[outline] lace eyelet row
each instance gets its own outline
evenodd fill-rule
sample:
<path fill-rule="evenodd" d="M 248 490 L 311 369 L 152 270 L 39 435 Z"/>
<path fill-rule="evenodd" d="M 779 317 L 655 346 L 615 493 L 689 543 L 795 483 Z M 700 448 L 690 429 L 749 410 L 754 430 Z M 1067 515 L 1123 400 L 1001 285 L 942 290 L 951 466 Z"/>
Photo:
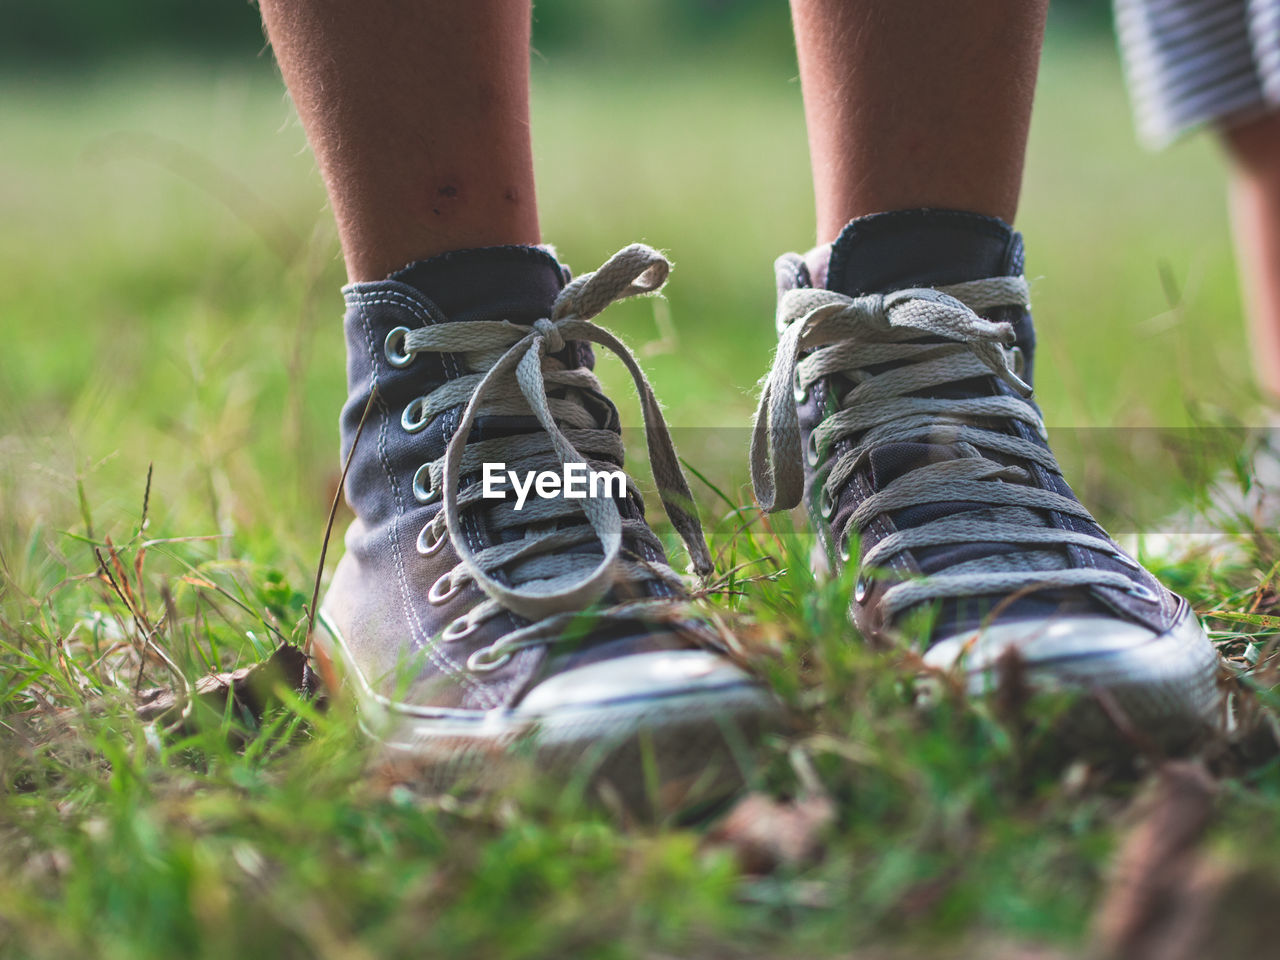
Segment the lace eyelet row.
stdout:
<path fill-rule="evenodd" d="M 384 342 L 384 352 L 388 363 L 397 368 L 407 368 L 414 360 L 414 355 L 403 350 L 404 339 L 410 331 L 408 327 L 398 326 L 389 332 Z M 415 472 L 411 487 L 415 500 L 424 506 L 439 499 L 439 491 L 431 482 L 430 463 L 423 463 Z M 420 397 L 410 401 L 401 414 L 401 427 L 408 433 L 418 433 L 427 425 L 426 398 Z M 432 584 L 427 596 L 428 602 L 436 606 L 446 603 L 461 591 L 461 586 L 449 583 L 450 573 L 446 572 Z M 429 521 L 420 531 L 415 548 L 422 556 L 431 556 L 439 552 L 447 540 L 447 534 L 442 532 L 436 537 Z M 440 640 L 446 643 L 457 642 L 473 633 L 479 626 L 466 615 L 451 621 L 441 633 Z M 508 654 L 490 662 L 477 657 L 483 650 L 472 654 L 467 661 L 467 668 L 477 673 L 496 669 L 510 659 Z"/>
<path fill-rule="evenodd" d="M 512 654 L 506 651 L 493 658 L 493 646 L 486 646 L 473 651 L 467 658 L 465 662 L 466 669 L 474 673 L 488 673 L 501 668 L 511 660 Z M 473 621 L 465 615 L 454 620 L 442 631 L 440 638 L 442 642 L 451 643 L 456 642 L 472 634 L 478 629 L 479 623 Z"/>
<path fill-rule="evenodd" d="M 393 367 L 402 369 L 413 364 L 416 354 L 407 352 L 403 349 L 406 336 L 410 333 L 410 328 L 403 326 L 397 326 L 388 333 L 384 341 L 384 354 L 388 363 Z M 401 416 L 401 426 L 407 433 L 414 433 L 421 431 L 428 423 L 426 412 L 426 398 L 420 397 L 411 401 L 404 409 Z M 418 479 L 415 475 L 415 486 Z"/>
<path fill-rule="evenodd" d="M 1123 588 L 1124 592 L 1146 602 L 1153 603 L 1159 599 L 1157 593 L 1141 582 L 1134 582 Z M 1111 550 L 1108 554 L 1110 558 L 1133 571 L 1138 572 L 1143 569 L 1140 564 L 1119 550 Z"/>

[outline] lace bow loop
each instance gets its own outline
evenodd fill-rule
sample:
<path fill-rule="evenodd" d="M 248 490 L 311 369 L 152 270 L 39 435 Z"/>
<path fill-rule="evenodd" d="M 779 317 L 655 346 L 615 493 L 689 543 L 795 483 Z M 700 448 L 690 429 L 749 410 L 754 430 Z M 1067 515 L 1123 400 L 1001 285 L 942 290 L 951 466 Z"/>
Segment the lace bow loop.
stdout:
<path fill-rule="evenodd" d="M 615 301 L 633 296 L 657 292 L 665 282 L 670 272 L 670 262 L 658 251 L 644 244 L 632 244 L 613 255 L 597 270 L 580 275 L 568 284 L 557 298 L 551 319 L 555 321 L 571 315 L 584 320 L 593 318 Z"/>
<path fill-rule="evenodd" d="M 924 333 L 967 344 L 998 378 L 1007 383 L 1024 397 L 1030 397 L 1033 389 L 1012 370 L 1005 348 L 1015 346 L 1016 336 L 1011 323 L 988 321 L 959 299 L 944 291 L 930 288 L 909 288 L 885 295 L 883 299 L 883 315 L 892 329 Z"/>
<path fill-rule="evenodd" d="M 766 513 L 792 508 L 801 501 L 804 480 L 801 459 L 801 438 L 797 410 L 793 393 L 801 351 L 814 347 L 813 336 L 824 321 L 840 313 L 844 305 L 822 296 L 803 296 L 823 291 L 791 291 L 801 296 L 784 295 L 779 307 L 779 326 L 781 334 L 773 365 L 762 382 L 761 393 L 754 419 L 750 450 L 751 477 L 756 498 Z M 811 309 L 796 318 L 794 311 L 811 305 Z"/>

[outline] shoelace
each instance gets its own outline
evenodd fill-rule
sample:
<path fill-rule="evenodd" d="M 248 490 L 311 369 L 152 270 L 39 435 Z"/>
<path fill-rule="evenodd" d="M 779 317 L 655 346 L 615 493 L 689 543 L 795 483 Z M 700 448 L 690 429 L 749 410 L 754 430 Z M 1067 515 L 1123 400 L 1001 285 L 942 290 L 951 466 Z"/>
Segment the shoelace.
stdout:
<path fill-rule="evenodd" d="M 559 471 L 565 464 L 584 463 L 593 469 L 615 470 L 622 459 L 622 441 L 615 432 L 600 428 L 581 398 L 602 388 L 590 369 L 570 369 L 554 357 L 572 339 L 606 347 L 623 361 L 639 393 L 651 468 L 668 517 L 688 549 L 695 573 L 709 575 L 713 563 L 670 434 L 651 387 L 629 349 L 611 333 L 590 321 L 614 301 L 658 290 L 666 280 L 671 265 L 658 251 L 637 243 L 618 252 L 596 271 L 576 277 L 557 297 L 551 315 L 529 325 L 500 320 L 432 324 L 404 333 L 402 352 L 408 357 L 418 353 L 460 354 L 471 372 L 446 382 L 410 405 L 416 430 L 447 409 L 466 404 L 443 456 L 423 466 L 444 503 L 418 539 L 422 552 L 435 552 L 448 537 L 460 561 L 433 585 L 428 597 L 439 603 L 473 581 L 487 597 L 443 633 L 446 641 L 460 639 L 503 608 L 534 622 L 473 653 L 466 664 L 474 671 L 496 669 L 522 648 L 548 643 L 571 616 L 588 608 L 616 585 L 658 579 L 679 587 L 683 580 L 668 566 L 623 554 L 624 538 L 630 537 L 660 549 L 658 541 L 643 521 L 624 519 L 612 497 L 530 499 L 518 513 L 510 501 L 483 500 L 480 482 L 459 491 L 460 477 L 479 471 L 485 462 L 502 461 L 511 469 Z M 523 536 L 473 552 L 462 529 L 464 510 L 480 503 L 490 510 L 486 522 L 493 532 L 522 527 Z M 482 415 L 527 416 L 532 413 L 543 431 L 468 443 L 473 424 Z M 638 608 L 671 607 L 670 598 L 624 603 L 598 613 L 600 617 L 634 615 Z M 594 540 L 601 545 L 601 556 L 571 549 Z M 506 585 L 493 575 L 502 570 Z"/>
<path fill-rule="evenodd" d="M 862 573 L 883 569 L 899 553 L 912 548 L 979 543 L 1015 543 L 1046 550 L 1073 544 L 1102 551 L 1132 564 L 1103 538 L 1039 524 L 1029 510 L 1052 511 L 1093 519 L 1078 501 L 1028 484 L 1032 474 L 1019 461 L 1061 474 L 1055 458 L 1047 449 L 1000 430 L 1000 421 L 1021 420 L 1046 437 L 1042 416 L 1030 401 L 1031 389 L 1013 369 L 1015 335 L 1011 324 L 988 321 L 977 313 L 1001 306 L 1030 306 L 1025 277 L 999 277 L 931 289 L 907 289 L 888 294 L 851 297 L 827 290 L 793 289 L 780 297 L 777 320 L 781 340 L 755 415 L 751 448 L 752 482 L 760 505 L 769 512 L 791 508 L 801 502 L 804 480 L 803 457 L 822 472 L 818 509 L 830 520 L 840 491 L 866 463 L 872 450 L 884 444 L 908 442 L 950 443 L 967 455 L 910 469 L 859 504 L 837 537 L 842 558 L 848 560 L 850 534 L 859 534 L 879 515 L 903 508 L 963 500 L 1010 509 L 1002 520 L 978 519 L 961 513 L 890 533 L 862 556 Z M 975 561 L 888 587 L 882 601 L 889 617 L 927 600 L 1015 593 L 1024 590 L 1100 586 L 1147 593 L 1146 589 L 1121 573 L 1096 569 L 1072 569 L 1040 559 L 1028 569 L 981 570 Z M 839 373 L 855 385 L 837 399 L 837 411 L 823 420 L 811 434 L 808 449 L 803 452 L 796 404 L 816 382 Z M 962 398 L 923 396 L 941 385 L 992 375 L 1011 386 L 1017 395 Z M 853 448 L 826 462 L 837 442 L 853 437 Z M 891 365 L 874 375 L 867 368 Z"/>

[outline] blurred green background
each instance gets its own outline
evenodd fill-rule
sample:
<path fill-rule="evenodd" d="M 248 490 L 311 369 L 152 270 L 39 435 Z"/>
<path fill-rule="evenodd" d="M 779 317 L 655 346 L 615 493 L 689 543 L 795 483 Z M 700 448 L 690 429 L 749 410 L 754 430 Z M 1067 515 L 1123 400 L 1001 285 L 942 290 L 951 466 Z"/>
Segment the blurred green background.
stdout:
<path fill-rule="evenodd" d="M 216 57 L 237 54 L 262 44 L 255 5 L 241 0 L 185 0 L 181 5 L 165 0 L 117 0 L 110 4 L 93 4 L 80 0 L 47 0 L 38 4 L 21 4 L 8 0 L 0 5 L 7 31 L 0 35 L 0 56 L 7 62 L 77 64 L 159 51 Z M 786 5 L 778 0 L 637 0 L 630 2 L 591 0 L 535 0 L 535 47 L 547 54 L 587 50 L 602 44 L 610 47 L 610 58 L 641 51 L 695 49 L 728 44 L 752 48 L 753 53 L 787 59 L 791 52 Z M 1060 22 L 1096 31 L 1109 29 L 1109 0 L 1056 0 L 1054 14 Z M 625 49 L 619 49 L 618 38 L 626 38 Z"/>
<path fill-rule="evenodd" d="M 61 1 L 6 6 L 0 43 L 0 519 L 7 542 L 34 548 L 45 532 L 82 521 L 77 476 L 101 526 L 137 513 L 148 462 L 157 464 L 151 515 L 181 533 L 236 533 L 239 548 L 312 559 L 336 473 L 336 415 L 344 394 L 339 251 L 318 175 L 249 4 L 143 0 L 97 5 Z M 669 251 L 676 266 L 666 300 L 621 305 L 605 321 L 640 349 L 689 459 L 722 487 L 744 489 L 746 426 L 773 346 L 772 259 L 812 243 L 813 221 L 801 103 L 785 5 L 779 2 L 543 0 L 535 9 L 534 132 L 544 234 L 576 270 L 590 270 L 620 246 L 641 239 Z M 1022 215 L 1040 334 L 1038 394 L 1071 476 L 1109 519 L 1127 528 L 1160 512 L 1131 506 L 1134 489 L 1162 492 L 1161 509 L 1190 493 L 1185 468 L 1144 448 L 1100 458 L 1086 428 L 1187 427 L 1249 418 L 1256 405 L 1229 244 L 1222 164 L 1207 136 L 1154 156 L 1136 147 L 1105 2 L 1055 3 L 1041 78 Z M 627 397 L 618 369 L 606 362 L 603 376 Z"/>

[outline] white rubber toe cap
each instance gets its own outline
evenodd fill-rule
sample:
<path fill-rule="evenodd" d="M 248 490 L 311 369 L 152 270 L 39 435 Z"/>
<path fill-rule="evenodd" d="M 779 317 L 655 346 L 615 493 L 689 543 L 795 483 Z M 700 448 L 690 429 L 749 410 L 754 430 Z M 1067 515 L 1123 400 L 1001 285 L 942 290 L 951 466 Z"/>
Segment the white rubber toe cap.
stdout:
<path fill-rule="evenodd" d="M 545 714 L 568 708 L 585 708 L 629 701 L 651 701 L 674 697 L 715 698 L 729 692 L 750 690 L 758 686 L 746 673 L 723 656 L 706 650 L 655 651 L 605 660 L 557 674 L 534 686 L 514 709 L 515 714 Z"/>
<path fill-rule="evenodd" d="M 947 638 L 933 645 L 923 659 L 930 666 L 948 670 L 962 663 L 966 672 L 992 670 L 1000 656 L 1010 649 L 1016 649 L 1030 668 L 1058 670 L 1077 679 L 1110 679 L 1114 682 L 1141 681 L 1143 672 L 1166 673 L 1181 666 L 1193 670 L 1215 660 L 1213 650 L 1195 618 L 1189 615 L 1167 633 L 1158 633 L 1144 626 L 1116 618 L 1085 614 L 1041 621 L 1018 621 L 993 625 Z"/>
<path fill-rule="evenodd" d="M 1016 649 L 1026 662 L 1039 664 L 1080 658 L 1086 661 L 1138 649 L 1156 639 L 1157 633 L 1141 625 L 1109 617 L 1090 615 L 1057 618 L 1043 621 L 1020 621 L 1000 623 L 949 637 L 934 644 L 925 656 L 926 664 L 942 669 L 950 669 L 962 662 L 967 671 L 990 669 L 1000 657 L 1010 649 Z"/>
<path fill-rule="evenodd" d="M 1189 612 L 1171 629 L 1161 633 L 1121 619 L 1095 615 L 1072 616 L 1038 622 L 998 623 L 984 629 L 949 637 L 935 644 L 924 656 L 925 664 L 943 670 L 963 669 L 969 691 L 975 695 L 991 691 L 996 686 L 996 664 L 1002 654 L 1014 648 L 1019 652 L 1034 684 L 1109 690 L 1136 722 L 1161 722 L 1171 718 L 1193 723 L 1214 724 L 1220 700 L 1217 684 L 1218 657 L 1195 616 Z"/>

